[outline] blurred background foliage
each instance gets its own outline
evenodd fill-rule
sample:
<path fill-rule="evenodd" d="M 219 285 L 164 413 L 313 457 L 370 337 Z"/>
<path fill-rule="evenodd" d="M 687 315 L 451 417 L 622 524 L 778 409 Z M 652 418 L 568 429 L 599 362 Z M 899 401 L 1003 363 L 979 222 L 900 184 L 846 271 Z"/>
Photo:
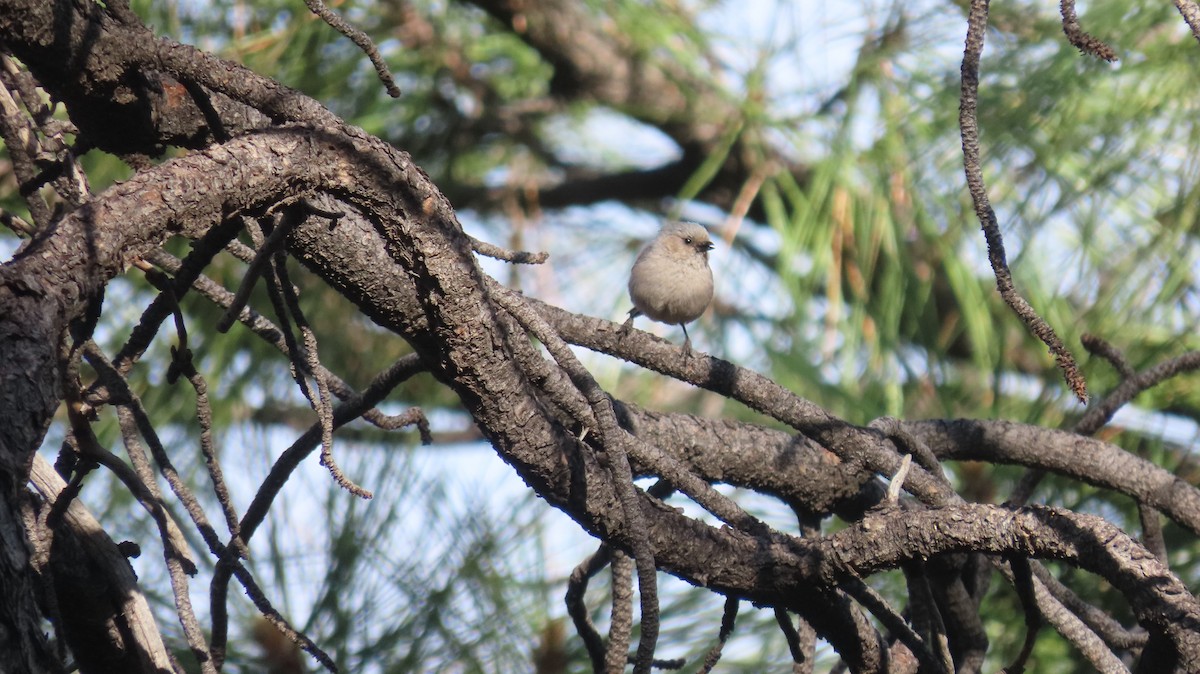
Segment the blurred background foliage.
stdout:
<path fill-rule="evenodd" d="M 723 238 L 713 258 L 719 285 L 714 309 L 690 331 L 698 347 L 761 371 L 850 421 L 864 423 L 879 416 L 1004 418 L 1066 428 L 1081 414 L 1045 351 L 999 301 L 964 183 L 957 120 L 965 2 L 722 2 L 714 0 L 558 0 L 637 62 L 659 65 L 696 102 L 688 118 L 654 107 L 654 91 L 619 101 L 564 78 L 566 68 L 532 45 L 519 21 L 500 21 L 488 2 L 437 0 L 345 0 L 329 6 L 374 38 L 404 94 L 388 99 L 363 53 L 294 0 L 132 0 L 133 8 L 157 31 L 245 65 L 320 100 L 347 119 L 410 153 L 452 200 L 471 234 L 509 247 L 551 252 L 549 264 L 527 269 L 483 262 L 501 280 L 571 310 L 620 320 L 628 307 L 623 281 L 637 249 L 664 216 L 696 219 Z M 1196 245 L 1200 50 L 1171 6 L 1146 0 L 1096 0 L 1080 13 L 1085 29 L 1118 49 L 1115 66 L 1082 56 L 1063 39 L 1055 2 L 995 2 L 983 63 L 979 108 L 985 170 L 1018 287 L 1080 358 L 1094 397 L 1117 384 L 1112 367 L 1082 351 L 1078 337 L 1089 332 L 1114 343 L 1138 369 L 1197 346 Z M 299 476 L 254 547 L 254 565 L 287 615 L 352 672 L 512 672 L 586 671 L 586 660 L 560 605 L 565 575 L 591 546 L 523 490 L 503 468 L 479 469 L 494 458 L 445 389 L 424 375 L 398 389 L 388 411 L 420 404 L 433 422 L 435 447 L 415 452 L 416 434 L 383 435 L 351 426 L 339 454 L 350 475 L 379 495 L 366 503 L 339 491 L 319 466 Z M 210 384 L 227 474 L 240 471 L 238 505 L 244 507 L 271 459 L 314 419 L 292 385 L 285 361 L 243 329 L 220 336 L 207 329 L 220 314 L 198 296 L 186 298 L 191 345 Z M 1185 375 L 1142 395 L 1104 436 L 1195 482 L 1194 443 L 1200 400 L 1194 377 Z M 328 367 L 358 388 L 408 349 L 295 266 L 293 273 Z M 649 407 L 762 420 L 732 403 L 597 356 L 588 361 L 609 391 Z M 720 599 L 675 584 L 665 598 L 663 656 L 687 656 L 691 672 L 715 637 Z M 162 369 L 138 367 L 143 395 L 197 480 L 192 394 L 185 386 L 165 387 Z M 789 661 L 772 617 L 747 608 L 721 671 L 757 671 Z M 109 290 L 99 338 L 115 350 L 152 294 L 141 278 L 131 274 Z M 1136 531 L 1133 504 L 1064 480 L 1049 480 L 1036 499 L 1103 515 Z M 234 601 L 238 626 L 231 671 L 260 671 L 272 649 L 248 602 Z M 948 466 L 967 498 L 1002 501 L 1020 470 L 965 463 Z M 152 542 L 144 520 L 120 516 L 135 506 L 112 485 L 92 484 L 89 501 L 123 536 Z M 1001 663 L 1019 648 L 1015 599 L 1002 583 L 994 583 L 993 656 Z M 1037 671 L 1087 671 L 1070 649 L 1047 634 L 1036 650 Z M 1167 525 L 1174 569 L 1195 585 L 1197 544 Z M 118 160 L 93 152 L 84 157 L 94 191 L 130 175 Z M 629 195 L 586 195 L 589 178 L 646 172 Z M 152 562 L 138 567 L 172 626 L 169 587 Z M 221 258 L 209 275 L 235 288 L 243 265 Z M 1109 588 L 1083 582 L 1074 589 L 1105 606 L 1120 605 Z M 0 176 L 2 207 L 21 214 L 10 169 Z M 678 162 L 687 167 L 685 179 L 664 187 L 652 170 Z M 579 194 L 547 206 L 538 197 L 574 184 Z M 175 338 L 162 334 L 146 362 L 161 362 Z M 683 143 L 688 125 L 710 131 L 704 143 Z M 593 605 L 603 626 L 604 581 L 597 578 Z M 638 324 L 678 341 L 678 329 Z M 779 506 L 748 500 L 767 517 Z M 879 587 L 896 592 L 902 584 L 884 577 Z M 4 229 L 0 241 L 11 250 L 18 242 Z M 270 314 L 261 295 L 250 304 Z"/>

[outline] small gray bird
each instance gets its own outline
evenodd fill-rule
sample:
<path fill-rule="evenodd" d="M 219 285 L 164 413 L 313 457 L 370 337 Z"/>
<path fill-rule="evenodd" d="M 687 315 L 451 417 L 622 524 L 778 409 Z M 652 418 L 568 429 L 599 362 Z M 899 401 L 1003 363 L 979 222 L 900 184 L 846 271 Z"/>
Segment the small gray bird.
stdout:
<path fill-rule="evenodd" d="M 713 277 L 708 262 L 708 251 L 714 248 L 708 233 L 700 224 L 685 222 L 666 222 L 656 237 L 639 254 L 633 266 L 628 284 L 629 295 L 634 306 L 624 324 L 627 328 L 636 316 L 644 315 L 658 322 L 681 325 L 685 336 L 684 348 L 690 352 L 690 341 L 685 324 L 700 317 L 711 302 L 713 295 Z"/>

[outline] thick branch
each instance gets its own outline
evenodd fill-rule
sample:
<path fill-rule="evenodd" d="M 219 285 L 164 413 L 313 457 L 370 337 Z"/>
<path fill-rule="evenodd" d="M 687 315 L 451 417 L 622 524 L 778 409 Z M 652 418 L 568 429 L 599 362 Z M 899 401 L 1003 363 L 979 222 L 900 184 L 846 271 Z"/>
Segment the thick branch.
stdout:
<path fill-rule="evenodd" d="M 51 557 L 62 618 L 83 669 L 145 673 L 171 671 L 171 662 L 149 607 L 137 586 L 137 580 L 126 558 L 83 504 L 76 499 L 67 506 L 61 525 L 54 535 L 56 549 Z M 46 500 L 53 503 L 67 486 L 49 463 L 39 456 L 33 461 L 32 482 Z M 80 648 L 77 639 L 85 639 L 86 647 Z"/>
<path fill-rule="evenodd" d="M 1181 525 L 1200 536 L 1200 491 L 1175 475 L 1116 446 L 1076 434 L 1004 421 L 951 420 L 905 422 L 905 428 L 919 437 L 942 459 L 983 461 L 1016 464 L 1039 468 L 1122 493 L 1159 510 Z"/>
<path fill-rule="evenodd" d="M 227 137 L 266 126 L 272 119 L 334 119 L 315 102 L 246 69 L 153 34 L 145 25 L 117 20 L 100 2 L 44 2 L 40 0 L 0 0 L 0 48 L 20 58 L 54 99 L 62 101 L 88 144 L 116 154 L 160 154 L 164 145 L 203 148 L 214 140 L 205 111 L 219 118 Z M 195 101 L 187 86 L 201 82 L 209 89 L 206 101 Z M 244 102 L 256 98 L 270 103 L 261 107 L 265 115 Z"/>

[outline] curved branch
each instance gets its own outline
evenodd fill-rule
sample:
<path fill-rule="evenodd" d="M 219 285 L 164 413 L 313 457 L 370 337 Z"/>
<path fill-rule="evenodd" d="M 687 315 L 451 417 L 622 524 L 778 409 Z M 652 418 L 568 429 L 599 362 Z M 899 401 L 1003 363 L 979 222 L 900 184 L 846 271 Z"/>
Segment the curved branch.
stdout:
<path fill-rule="evenodd" d="M 1031 332 L 1050 349 L 1068 385 L 1081 402 L 1087 403 L 1086 383 L 1072 355 L 1052 328 L 1016 289 L 1009 269 L 1003 240 L 995 213 L 990 204 L 982 172 L 977 112 L 980 56 L 982 52 L 988 17 L 988 0 L 972 0 L 968 20 L 968 30 L 961 70 L 962 79 L 959 116 L 966 183 L 987 243 L 989 261 L 993 270 L 998 292 Z"/>
<path fill-rule="evenodd" d="M 1060 5 L 1063 30 L 1070 43 L 1082 52 L 1106 61 L 1113 62 L 1117 60 L 1116 52 L 1107 44 L 1083 30 L 1076 13 L 1074 0 L 1061 0 Z"/>
<path fill-rule="evenodd" d="M 395 83 L 394 78 L 377 47 L 366 33 L 355 27 L 332 11 L 320 0 L 305 0 L 306 4 L 312 12 L 340 33 L 349 39 L 367 55 L 379 78 L 392 98 L 399 98 L 402 93 Z"/>
<path fill-rule="evenodd" d="M 1200 491 L 1175 475 L 1116 446 L 1069 432 L 1035 427 L 1006 421 L 952 420 L 929 420 L 904 423 L 905 428 L 922 439 L 941 459 L 962 460 L 981 460 L 1040 468 L 1125 494 L 1161 511 L 1177 523 L 1200 535 Z"/>
<path fill-rule="evenodd" d="M 839 561 L 847 565 L 846 571 L 864 575 L 888 568 L 894 568 L 898 561 L 949 552 L 977 551 L 992 554 L 1015 553 L 1033 558 L 1064 560 L 1103 577 L 1126 596 L 1143 627 L 1166 636 L 1191 663 L 1200 655 L 1200 603 L 1170 571 L 1126 534 L 1099 517 L 1039 506 L 1010 509 L 998 506 L 965 504 L 915 513 L 906 511 L 876 517 L 827 539 Z"/>
<path fill-rule="evenodd" d="M 507 332 L 485 290 L 486 282 L 449 205 L 406 155 L 358 132 L 283 128 L 240 138 L 205 152 L 177 159 L 139 175 L 80 208 L 0 271 L 0 301 L 17 313 L 0 312 L 0 340 L 36 357 L 20 366 L 54 371 L 54 346 L 70 321 L 85 314 L 94 294 L 129 261 L 174 232 L 195 238 L 229 213 L 263 207 L 284 195 L 331 191 L 358 209 L 375 228 L 357 228 L 347 219 L 331 232 L 326 223 L 309 219 L 289 235 L 288 249 L 381 323 L 408 339 L 434 374 L 456 392 L 496 448 L 539 494 L 605 540 L 627 547 L 633 538 L 628 520 L 611 507 L 616 493 L 593 451 L 578 438 L 552 401 L 521 368 L 517 343 L 525 337 Z M 811 599 L 827 598 L 841 580 L 894 567 L 904 560 L 966 550 L 1064 559 L 1099 573 L 1127 594 L 1143 624 L 1170 639 L 1179 651 L 1193 654 L 1197 607 L 1178 581 L 1120 532 L 1101 522 L 1056 511 L 965 505 L 870 519 L 871 527 L 852 528 L 829 539 L 799 540 L 786 536 L 715 529 L 639 495 L 647 536 L 662 567 L 694 583 L 740 597 L 801 612 L 843 654 L 870 640 L 870 634 L 841 632 Z M 849 425 L 751 372 L 695 354 L 684 363 L 677 348 L 645 335 L 605 334 L 611 324 L 596 322 L 600 334 L 591 338 L 639 350 L 639 360 L 747 401 L 803 430 L 847 462 L 890 473 L 900 459 L 881 435 Z M 24 372 L 0 377 L 4 400 L 28 392 L 24 408 L 42 429 L 58 399 L 54 391 L 38 391 Z M 916 470 L 906 484 L 929 503 L 947 502 L 953 496 L 927 472 Z M 16 343 L 13 320 L 28 320 L 45 344 Z M 852 665 L 866 670 L 879 661 L 879 647 L 866 644 Z M 196 175 L 205 175 L 206 190 L 195 190 Z M 552 321 L 571 342 L 577 338 Z"/>
<path fill-rule="evenodd" d="M 1200 535 L 1200 490 L 1160 468 L 1113 445 L 1068 432 L 997 420 L 933 420 L 903 423 L 903 427 L 927 444 L 940 459 L 981 460 L 1039 467 L 1126 494 L 1159 509 L 1179 523 Z M 758 374 L 701 353 L 684 360 L 675 345 L 637 331 L 624 335 L 616 323 L 576 314 L 530 299 L 568 341 L 657 371 L 680 380 L 736 398 L 765 413 L 791 424 L 849 464 L 843 470 L 865 463 L 880 474 L 893 474 L 900 463 L 898 455 L 887 457 L 871 444 L 870 437 L 766 380 Z M 793 436 L 777 431 L 761 430 L 756 462 L 777 467 L 786 465 L 784 450 Z M 926 494 L 934 504 L 942 491 L 940 479 L 918 469 L 905 485 L 912 488 L 914 475 L 923 481 L 918 494 Z M 728 457 L 700 455 L 694 459 L 700 466 L 721 466 L 717 479 L 730 469 Z M 777 483 L 785 488 L 790 476 L 785 473 Z M 741 486 L 762 487 L 765 483 L 753 482 Z M 707 422 L 697 422 L 697 429 L 708 426 Z M 849 444 L 847 438 L 864 444 Z"/>
<path fill-rule="evenodd" d="M 1174 0 L 1174 4 L 1178 10 L 1196 39 L 1200 42 L 1200 5 L 1194 0 Z"/>

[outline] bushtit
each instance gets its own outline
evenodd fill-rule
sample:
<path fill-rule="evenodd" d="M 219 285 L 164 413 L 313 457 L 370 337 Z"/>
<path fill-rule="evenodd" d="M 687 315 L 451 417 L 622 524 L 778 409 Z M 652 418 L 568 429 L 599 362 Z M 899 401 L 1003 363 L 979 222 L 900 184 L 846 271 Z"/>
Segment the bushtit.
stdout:
<path fill-rule="evenodd" d="M 685 324 L 700 317 L 711 302 L 713 295 L 713 277 L 708 262 L 708 251 L 713 248 L 708 232 L 699 224 L 683 222 L 666 222 L 656 237 L 639 254 L 633 266 L 628 284 L 629 293 L 634 307 L 625 323 L 627 328 L 635 316 L 644 315 L 659 322 L 681 325 L 685 336 L 684 348 L 690 351 L 690 341 Z"/>

